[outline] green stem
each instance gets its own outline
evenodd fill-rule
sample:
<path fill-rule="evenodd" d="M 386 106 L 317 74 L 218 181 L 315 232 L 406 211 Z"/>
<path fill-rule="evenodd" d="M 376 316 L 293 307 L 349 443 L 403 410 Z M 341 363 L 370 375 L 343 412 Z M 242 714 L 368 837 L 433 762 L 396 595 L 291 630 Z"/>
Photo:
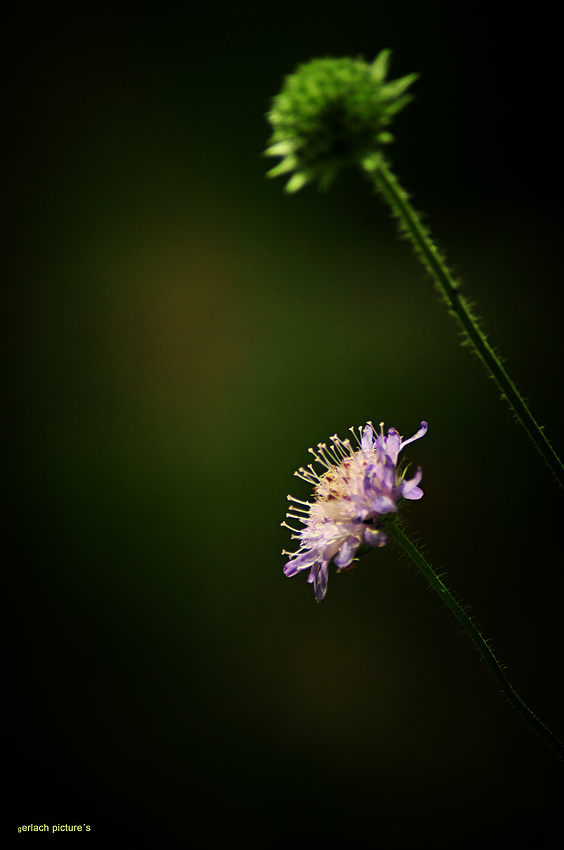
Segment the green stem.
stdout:
<path fill-rule="evenodd" d="M 509 377 L 496 353 L 491 347 L 472 313 L 469 305 L 461 295 L 457 284 L 432 240 L 429 233 L 411 204 L 409 198 L 382 157 L 366 157 L 362 165 L 375 183 L 376 187 L 388 202 L 404 233 L 411 241 L 419 257 L 432 276 L 450 312 L 454 315 L 471 345 L 507 400 L 515 415 L 531 438 L 560 485 L 564 487 L 564 465 L 533 416 L 526 402 Z"/>
<path fill-rule="evenodd" d="M 514 707 L 535 730 L 557 752 L 560 757 L 564 757 L 564 746 L 548 728 L 536 716 L 526 705 L 517 694 L 506 678 L 499 663 L 487 642 L 462 607 L 456 600 L 413 543 L 394 522 L 393 518 L 389 517 L 383 520 L 383 525 L 388 533 L 399 543 L 415 563 L 428 581 L 451 610 L 462 625 L 471 638 L 492 672 L 502 691 Z"/>

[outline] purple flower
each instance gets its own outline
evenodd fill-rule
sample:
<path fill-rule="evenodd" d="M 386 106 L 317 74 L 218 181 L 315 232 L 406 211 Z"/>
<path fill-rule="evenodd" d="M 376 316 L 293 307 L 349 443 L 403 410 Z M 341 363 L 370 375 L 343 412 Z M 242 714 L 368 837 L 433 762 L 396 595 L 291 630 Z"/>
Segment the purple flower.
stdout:
<path fill-rule="evenodd" d="M 332 445 L 318 444 L 318 451 L 309 448 L 315 459 L 325 470 L 320 476 L 311 464 L 295 473 L 299 477 L 314 485 L 314 502 L 310 503 L 288 496 L 293 505 L 287 516 L 303 523 L 304 528 L 296 529 L 283 522 L 293 533 L 293 538 L 301 540 L 297 552 L 282 552 L 290 558 L 284 569 L 285 576 L 290 577 L 305 569 L 309 569 L 308 582 L 313 584 L 316 599 L 319 603 L 326 596 L 329 562 L 333 561 L 339 569 L 350 569 L 360 544 L 371 548 L 385 546 L 388 537 L 379 526 L 380 516 L 396 511 L 399 499 L 419 500 L 424 494 L 418 485 L 422 477 L 421 469 L 408 481 L 397 469 L 398 454 L 406 445 L 423 436 L 427 430 L 427 423 L 422 421 L 420 430 L 411 438 L 404 441 L 395 429 L 390 428 L 386 438 L 383 433 L 383 422 L 377 436 L 370 421 L 364 428 L 359 428 L 360 437 L 351 429 L 359 445 L 355 451 L 348 439 L 342 441 L 336 434 L 331 439 Z"/>

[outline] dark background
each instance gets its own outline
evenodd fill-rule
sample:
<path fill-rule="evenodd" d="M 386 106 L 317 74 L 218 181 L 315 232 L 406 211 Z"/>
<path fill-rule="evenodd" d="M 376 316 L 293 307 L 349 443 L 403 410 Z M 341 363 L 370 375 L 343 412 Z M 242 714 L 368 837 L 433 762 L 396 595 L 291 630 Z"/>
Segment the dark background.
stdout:
<path fill-rule="evenodd" d="M 409 529 L 481 623 L 517 691 L 558 735 L 563 736 L 560 531 L 563 496 L 476 360 L 459 343 L 454 326 L 366 180 L 351 171 L 324 196 L 309 188 L 288 198 L 280 181 L 265 181 L 266 112 L 285 75 L 313 56 L 361 55 L 370 60 L 384 47 L 393 48 L 392 78 L 417 70 L 416 100 L 397 118 L 391 159 L 436 236 L 512 375 L 560 453 L 564 452 L 562 421 L 561 155 L 556 11 L 473 4 L 465 13 L 451 3 L 304 3 L 275 5 L 209 3 L 202 11 L 140 4 L 22 12 L 7 28 L 7 95 L 5 344 L 7 580 L 5 604 L 14 719 L 9 727 L 15 799 L 2 830 L 9 835 L 22 823 L 91 824 L 79 841 L 194 840 L 203 828 L 210 839 L 238 836 L 266 841 L 369 837 L 376 847 L 416 846 L 424 837 L 445 848 L 490 838 L 549 840 L 562 800 L 562 765 L 503 699 L 473 649 L 408 562 L 390 547 L 367 555 L 353 574 L 331 575 L 326 603 L 317 607 L 304 577 L 284 579 L 280 549 L 292 547 L 283 520 L 288 492 L 307 499 L 308 489 L 292 472 L 308 461 L 307 447 L 369 419 L 395 426 L 407 438 L 427 419 L 429 434 L 406 453 L 423 471 L 424 500 L 409 507 Z"/>

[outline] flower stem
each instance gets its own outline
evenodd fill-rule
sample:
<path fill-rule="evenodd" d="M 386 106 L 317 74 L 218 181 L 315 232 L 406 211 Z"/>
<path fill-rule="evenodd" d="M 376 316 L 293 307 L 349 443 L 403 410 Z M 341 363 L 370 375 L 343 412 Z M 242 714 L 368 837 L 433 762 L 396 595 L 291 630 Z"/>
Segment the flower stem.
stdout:
<path fill-rule="evenodd" d="M 404 234 L 412 243 L 418 256 L 433 278 L 438 289 L 451 314 L 455 316 L 468 341 L 507 400 L 516 417 L 531 438 L 560 485 L 564 487 L 564 465 L 533 416 L 526 402 L 513 383 L 504 368 L 499 357 L 489 344 L 468 304 L 459 291 L 459 286 L 451 274 L 420 217 L 411 204 L 408 196 L 385 161 L 381 156 L 369 156 L 363 162 L 364 169 L 374 181 L 377 189 L 388 203 Z"/>
<path fill-rule="evenodd" d="M 514 707 L 534 729 L 557 752 L 560 757 L 564 757 L 564 746 L 559 740 L 536 716 L 526 705 L 517 694 L 503 673 L 500 664 L 481 633 L 413 543 L 394 522 L 390 516 L 383 520 L 383 525 L 388 533 L 399 543 L 415 563 L 431 585 L 454 614 L 471 638 L 492 672 L 502 691 Z"/>

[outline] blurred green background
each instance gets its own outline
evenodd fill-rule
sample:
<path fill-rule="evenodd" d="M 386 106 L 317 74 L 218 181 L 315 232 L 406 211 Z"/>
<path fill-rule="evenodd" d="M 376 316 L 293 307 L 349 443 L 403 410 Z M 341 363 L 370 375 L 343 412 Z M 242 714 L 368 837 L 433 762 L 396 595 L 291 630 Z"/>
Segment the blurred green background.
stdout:
<path fill-rule="evenodd" d="M 423 471 L 424 500 L 409 507 L 409 530 L 424 541 L 430 560 L 478 616 L 517 691 L 557 734 L 564 735 L 561 632 L 562 558 L 557 547 L 563 498 L 480 366 L 459 344 L 455 327 L 367 182 L 351 171 L 324 196 L 309 188 L 291 198 L 265 177 L 268 103 L 297 63 L 315 56 L 362 55 L 371 60 L 384 46 L 393 48 L 392 78 L 417 70 L 416 99 L 396 120 L 392 161 L 485 320 L 485 327 L 560 453 L 564 450 L 562 419 L 561 161 L 556 140 L 554 26 L 542 4 L 531 14 L 473 5 L 467 14 L 447 4 L 304 3 L 275 6 L 213 2 L 199 12 L 166 4 L 50 10 L 12 24 L 7 108 L 10 140 L 5 227 L 11 257 L 5 289 L 6 345 L 8 653 L 14 678 L 14 806 L 6 830 L 23 823 L 90 823 L 89 841 L 131 840 L 138 833 L 187 839 L 203 826 L 211 837 L 369 837 L 380 846 L 408 846 L 429 835 L 438 847 L 486 837 L 549 836 L 562 798 L 562 766 L 504 701 L 476 654 L 410 564 L 390 547 L 367 555 L 353 574 L 331 575 L 326 603 L 317 607 L 304 577 L 283 578 L 286 493 L 307 499 L 309 489 L 292 474 L 308 461 L 307 447 L 372 419 L 412 435 L 426 418 L 430 432 L 405 452 Z"/>

